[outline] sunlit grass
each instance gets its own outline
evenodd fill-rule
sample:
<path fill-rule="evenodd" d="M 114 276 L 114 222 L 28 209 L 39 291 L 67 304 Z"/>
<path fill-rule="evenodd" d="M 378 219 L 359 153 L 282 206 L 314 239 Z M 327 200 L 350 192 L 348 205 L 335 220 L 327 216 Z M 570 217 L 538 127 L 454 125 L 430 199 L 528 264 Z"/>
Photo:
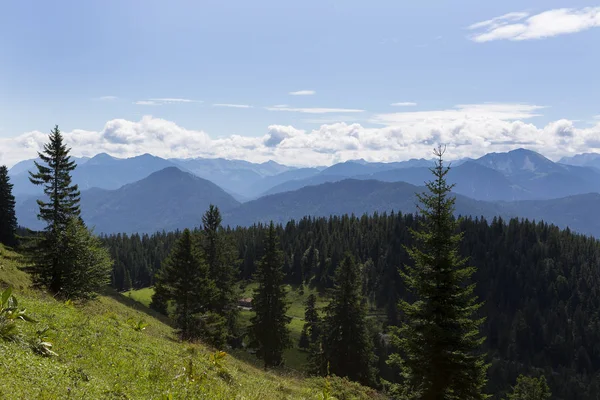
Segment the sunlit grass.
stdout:
<path fill-rule="evenodd" d="M 142 304 L 149 303 L 151 289 L 132 292 L 131 297 L 110 291 L 94 300 L 83 304 L 66 303 L 41 292 L 31 289 L 28 275 L 19 269 L 23 260 L 15 253 L 0 247 L 0 286 L 12 286 L 20 304 L 39 323 L 31 324 L 23 322 L 20 326 L 25 337 L 32 336 L 34 331 L 44 326 L 51 327 L 50 339 L 58 356 L 47 358 L 35 355 L 25 343 L 0 342 L 0 364 L 3 370 L 0 382 L 0 398 L 15 399 L 203 399 L 316 399 L 323 381 L 318 378 L 305 379 L 303 375 L 287 369 L 268 371 L 262 370 L 257 358 L 247 353 L 239 359 L 235 353 L 224 358 L 225 374 L 209 362 L 209 356 L 214 350 L 200 343 L 192 344 L 179 342 L 172 327 Z M 337 378 L 339 398 L 369 399 L 377 395 L 371 391 Z M 295 318 L 290 326 L 296 336 L 302 326 L 302 321 Z M 292 361 L 296 355 L 290 353 L 285 355 Z M 144 326 L 143 331 L 134 328 Z"/>

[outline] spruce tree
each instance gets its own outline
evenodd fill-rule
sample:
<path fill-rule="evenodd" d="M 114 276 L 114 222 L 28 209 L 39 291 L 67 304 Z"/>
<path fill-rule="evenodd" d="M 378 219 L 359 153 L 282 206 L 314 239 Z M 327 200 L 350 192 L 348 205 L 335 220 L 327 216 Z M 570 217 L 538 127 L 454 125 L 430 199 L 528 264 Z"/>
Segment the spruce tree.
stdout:
<path fill-rule="evenodd" d="M 13 186 L 8 175 L 8 170 L 6 166 L 2 165 L 0 168 L 0 243 L 10 246 L 16 245 L 16 237 L 17 221 L 15 211 L 15 199 L 12 193 Z"/>
<path fill-rule="evenodd" d="M 107 249 L 103 247 L 101 240 L 90 231 L 78 217 L 71 217 L 67 222 L 65 229 L 59 233 L 59 240 L 63 262 L 68 266 L 63 273 L 65 273 L 61 290 L 62 295 L 69 298 L 93 298 L 98 291 L 109 284 L 113 262 Z"/>
<path fill-rule="evenodd" d="M 201 255 L 189 229 L 185 229 L 164 264 L 160 274 L 157 278 L 157 285 L 161 288 L 160 297 L 152 300 L 164 304 L 167 299 L 173 301 L 175 307 L 173 318 L 183 340 L 190 340 L 210 336 L 215 317 L 210 312 L 210 305 L 215 295 L 214 283 L 208 277 L 208 267 Z"/>
<path fill-rule="evenodd" d="M 37 201 L 39 208 L 38 218 L 45 221 L 47 225 L 38 249 L 38 256 L 35 263 L 34 276 L 38 283 L 48 287 L 51 291 L 57 293 L 61 291 L 70 267 L 62 254 L 64 245 L 68 247 L 68 243 L 61 243 L 61 234 L 65 229 L 71 217 L 79 217 L 80 211 L 79 205 L 80 195 L 77 185 L 72 184 L 71 173 L 76 167 L 76 163 L 69 156 L 70 149 L 68 149 L 63 141 L 63 137 L 57 125 L 49 135 L 49 142 L 45 144 L 43 152 L 37 153 L 42 163 L 35 162 L 37 173 L 30 172 L 30 180 L 33 184 L 42 186 L 47 199 Z"/>
<path fill-rule="evenodd" d="M 286 291 L 283 283 L 284 279 L 283 266 L 284 261 L 274 224 L 271 222 L 265 242 L 265 254 L 259 264 L 255 278 L 259 285 L 254 291 L 252 306 L 255 314 L 251 319 L 251 325 L 249 329 L 250 346 L 257 349 L 257 356 L 263 360 L 265 370 L 269 367 L 281 365 L 283 361 L 283 351 L 292 345 L 289 336 L 290 332 L 287 326 L 292 319 L 285 314 L 288 308 L 286 300 Z"/>
<path fill-rule="evenodd" d="M 506 400 L 546 400 L 550 399 L 552 395 L 544 376 L 536 378 L 520 375 L 517 379 L 517 383 L 510 394 L 509 393 Z"/>
<path fill-rule="evenodd" d="M 466 260 L 458 254 L 458 247 L 463 235 L 457 233 L 457 222 L 453 215 L 455 198 L 450 195 L 452 185 L 447 184 L 446 179 L 449 169 L 443 162 L 444 151 L 441 147 L 435 150 L 437 161 L 433 170 L 434 180 L 427 183 L 428 193 L 418 194 L 419 208 L 422 218 L 420 229 L 412 232 L 417 245 L 407 250 L 415 265 L 400 272 L 408 289 L 414 298 L 412 302 L 401 300 L 399 306 L 403 314 L 402 326 L 392 335 L 392 343 L 399 348 L 400 353 L 391 357 L 392 362 L 401 367 L 405 380 L 397 389 L 409 398 L 428 400 L 467 400 L 488 398 L 483 392 L 487 380 L 486 375 L 487 366 L 480 348 L 484 340 L 480 335 L 480 329 L 483 319 L 477 318 L 476 314 L 481 305 L 473 293 L 475 285 L 468 282 L 475 269 L 466 265 Z"/>
<path fill-rule="evenodd" d="M 326 314 L 323 325 L 322 345 L 324 361 L 329 364 L 330 372 L 341 377 L 347 377 L 352 380 L 368 385 L 373 383 L 374 377 L 372 365 L 374 356 L 372 343 L 367 324 L 367 312 L 362 294 L 361 274 L 359 268 L 350 254 L 346 254 L 342 262 L 335 271 L 334 284 L 331 301 L 325 310 Z"/>
<path fill-rule="evenodd" d="M 164 274 L 162 268 L 155 277 L 154 293 L 153 293 L 150 305 L 150 308 L 164 315 L 168 315 L 168 302 L 170 298 L 169 292 L 167 288 L 163 282 L 165 282 Z"/>
<path fill-rule="evenodd" d="M 299 343 L 299 348 L 308 349 L 309 347 L 317 342 L 320 336 L 320 318 L 316 306 L 316 296 L 312 293 L 307 299 L 305 305 L 306 306 L 305 311 L 304 325 L 302 331 Z"/>
<path fill-rule="evenodd" d="M 209 269 L 209 276 L 216 286 L 216 292 L 210 307 L 212 312 L 223 317 L 224 324 L 220 327 L 219 337 L 223 337 L 233 342 L 238 335 L 238 317 L 239 313 L 237 305 L 239 297 L 236 282 L 238 271 L 237 267 L 239 263 L 236 249 L 230 242 L 221 228 L 222 218 L 218 207 L 211 204 L 209 208 L 202 218 L 203 226 L 201 234 L 201 239 L 203 254 Z M 219 338 L 213 344 L 219 346 L 223 344 Z"/>

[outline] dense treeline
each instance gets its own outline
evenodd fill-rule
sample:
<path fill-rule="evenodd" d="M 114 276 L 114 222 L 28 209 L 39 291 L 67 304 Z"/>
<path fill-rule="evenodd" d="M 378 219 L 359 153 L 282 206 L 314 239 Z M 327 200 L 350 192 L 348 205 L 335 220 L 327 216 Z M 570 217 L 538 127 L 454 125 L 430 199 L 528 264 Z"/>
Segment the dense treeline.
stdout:
<path fill-rule="evenodd" d="M 507 221 L 498 218 L 490 222 L 477 218 L 463 218 L 458 225 L 458 231 L 463 232 L 460 254 L 469 258 L 469 264 L 478 267 L 473 279 L 477 283 L 476 294 L 484 303 L 480 313 L 486 317 L 482 333 L 488 338 L 484 344 L 491 362 L 489 392 L 498 393 L 507 389 L 508 383 L 515 382 L 519 373 L 545 374 L 556 398 L 587 399 L 600 391 L 600 319 L 598 313 L 600 306 L 600 243 L 595 239 L 572 233 L 547 224 L 515 219 Z M 392 213 L 367 216 L 333 216 L 329 218 L 306 218 L 276 227 L 284 254 L 284 270 L 289 283 L 307 282 L 323 289 L 332 288 L 334 272 L 342 261 L 345 252 L 350 252 L 362 266 L 363 289 L 371 307 L 385 310 L 387 325 L 399 324 L 397 303 L 406 293 L 397 268 L 411 263 L 405 247 L 415 245 L 409 230 L 418 228 L 418 216 Z M 124 289 L 121 276 L 128 271 L 136 287 L 153 285 L 152 278 L 180 233 L 163 233 L 147 236 L 116 235 L 104 238 L 117 262 L 113 276 L 115 288 Z M 263 224 L 247 228 L 227 229 L 226 233 L 235 241 L 241 260 L 239 279 L 251 279 L 264 252 L 264 241 L 268 228 Z M 389 378 L 391 372 L 384 369 L 381 376 Z"/>

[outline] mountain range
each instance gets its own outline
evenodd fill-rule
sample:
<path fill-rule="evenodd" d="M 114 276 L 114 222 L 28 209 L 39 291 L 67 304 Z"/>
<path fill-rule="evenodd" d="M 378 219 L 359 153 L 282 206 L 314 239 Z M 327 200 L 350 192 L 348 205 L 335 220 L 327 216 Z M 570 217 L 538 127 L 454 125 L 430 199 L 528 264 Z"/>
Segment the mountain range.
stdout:
<path fill-rule="evenodd" d="M 82 217 L 89 227 L 93 227 L 97 233 L 132 232 L 148 233 L 163 230 L 172 230 L 201 225 L 201 218 L 210 204 L 217 204 L 224 213 L 240 205 L 240 203 L 218 186 L 211 182 L 174 167 L 167 167 L 137 182 L 125 185 L 118 189 L 112 190 L 94 188 L 82 191 L 81 200 Z M 17 213 L 19 224 L 34 229 L 41 229 L 45 225 L 36 218 L 38 207 L 35 197 L 30 197 L 25 201 L 17 204 Z"/>
<path fill-rule="evenodd" d="M 271 162 L 257 164 L 237 160 L 209 159 L 167 160 L 147 154 L 126 159 L 100 154 L 94 157 L 77 159 L 78 165 L 72 176 L 82 190 L 82 217 L 99 232 L 148 232 L 198 226 L 208 204 L 217 204 L 223 212 L 226 224 L 245 225 L 272 220 L 282 222 L 307 215 L 321 216 L 349 213 L 359 214 L 388 211 L 415 212 L 415 192 L 424 190 L 423 184 L 430 179 L 433 161 L 423 159 L 392 163 L 370 163 L 363 160 L 348 161 L 325 168 L 294 168 Z M 478 159 L 455 160 L 447 177 L 457 197 L 457 214 L 479 216 L 523 217 L 546 221 L 584 233 L 600 236 L 600 219 L 594 211 L 600 200 L 600 170 L 594 166 L 599 158 L 589 154 L 554 162 L 533 151 L 519 149 L 506 153 L 490 153 Z M 9 172 L 14 183 L 17 200 L 17 216 L 21 225 L 36 229 L 43 225 L 35 217 L 37 208 L 36 199 L 41 196 L 39 189 L 28 182 L 28 170 L 33 164 L 33 159 L 14 165 Z"/>

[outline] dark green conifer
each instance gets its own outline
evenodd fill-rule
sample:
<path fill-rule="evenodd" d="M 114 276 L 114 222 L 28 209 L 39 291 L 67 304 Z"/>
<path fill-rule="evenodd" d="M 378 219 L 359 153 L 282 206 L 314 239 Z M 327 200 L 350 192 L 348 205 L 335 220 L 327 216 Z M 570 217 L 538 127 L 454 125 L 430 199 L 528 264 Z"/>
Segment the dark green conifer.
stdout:
<path fill-rule="evenodd" d="M 350 254 L 346 254 L 341 264 L 336 269 L 331 301 L 325 310 L 326 314 L 323 325 L 322 346 L 323 356 L 329 367 L 331 373 L 343 377 L 366 384 L 372 384 L 374 380 L 373 367 L 374 356 L 372 343 L 367 325 L 367 312 L 362 294 L 361 272 Z"/>
<path fill-rule="evenodd" d="M 2 165 L 0 168 L 0 243 L 10 246 L 16 245 L 16 237 L 17 221 L 15 211 L 15 199 L 12 193 L 13 186 L 8 175 L 8 170 L 6 166 Z"/>
<path fill-rule="evenodd" d="M 251 320 L 251 325 L 249 329 L 250 346 L 257 349 L 257 356 L 263 360 L 265 369 L 269 367 L 281 365 L 283 361 L 283 351 L 292 345 L 289 336 L 290 332 L 287 326 L 292 319 L 285 314 L 288 308 L 286 300 L 286 292 L 284 284 L 283 261 L 283 254 L 280 248 L 278 239 L 274 224 L 271 222 L 265 242 L 265 254 L 258 266 L 255 278 L 259 286 L 254 292 L 254 297 L 252 301 L 252 306 L 255 313 Z"/>
<path fill-rule="evenodd" d="M 61 241 L 61 234 L 65 229 L 71 217 L 79 217 L 80 211 L 79 205 L 80 195 L 77 185 L 72 184 L 71 177 L 71 172 L 76 168 L 76 164 L 69 155 L 70 150 L 63 141 L 63 137 L 57 125 L 49 135 L 49 142 L 45 144 L 43 152 L 38 153 L 41 163 L 35 162 L 37 173 L 30 172 L 30 180 L 33 184 L 42 186 L 47 199 L 37 200 L 39 211 L 38 218 L 46 222 L 45 232 L 39 244 L 34 270 L 34 275 L 36 282 L 49 288 L 52 292 L 59 293 L 63 287 L 70 267 L 63 256 L 63 247 L 69 244 Z"/>
<path fill-rule="evenodd" d="M 517 379 L 517 383 L 512 392 L 507 395 L 507 400 L 546 400 L 550 399 L 552 395 L 544 376 L 537 378 L 520 375 Z"/>
<path fill-rule="evenodd" d="M 173 318 L 183 339 L 190 340 L 210 336 L 214 319 L 210 312 L 210 305 L 215 295 L 214 283 L 208 277 L 208 267 L 201 255 L 190 231 L 185 229 L 165 262 L 160 274 L 157 278 L 157 286 L 161 288 L 159 294 L 160 298 L 153 299 L 154 303 L 166 304 L 166 300 L 172 300 L 175 306 Z"/>
<path fill-rule="evenodd" d="M 215 283 L 216 291 L 210 306 L 212 312 L 223 317 L 224 324 L 220 326 L 214 325 L 219 332 L 218 337 L 228 339 L 232 344 L 239 335 L 238 320 L 239 311 L 237 305 L 240 296 L 236 284 L 239 262 L 236 249 L 221 227 L 222 219 L 219 208 L 211 204 L 209 208 L 202 218 L 203 228 L 201 235 L 201 245 L 205 259 L 209 269 L 209 277 Z M 214 339 L 213 346 L 222 347 L 224 340 L 220 339 Z"/>
<path fill-rule="evenodd" d="M 409 398 L 428 400 L 471 400 L 488 398 L 483 392 L 487 381 L 486 372 L 488 366 L 480 349 L 484 340 L 479 333 L 483 320 L 475 316 L 481 305 L 473 293 L 475 286 L 468 282 L 476 268 L 466 266 L 466 260 L 458 254 L 458 247 L 463 235 L 457 233 L 457 222 L 453 216 L 455 199 L 450 194 L 453 185 L 447 185 L 446 178 L 449 168 L 444 165 L 442 148 L 435 150 L 437 161 L 433 170 L 434 180 L 427 183 L 428 193 L 419 194 L 419 210 L 423 218 L 420 229 L 412 232 L 417 244 L 407 251 L 414 262 L 414 266 L 408 267 L 401 274 L 407 287 L 414 297 L 412 302 L 401 300 L 399 306 L 403 314 L 402 324 L 392 337 L 401 354 L 392 356 L 392 362 L 401 366 L 404 378 L 403 386 L 396 387 Z"/>
<path fill-rule="evenodd" d="M 59 234 L 59 240 L 62 259 L 65 265 L 63 282 L 61 290 L 62 295 L 68 298 L 92 298 L 102 288 L 108 285 L 110 281 L 110 274 L 112 270 L 113 262 L 108 251 L 103 245 L 100 239 L 91 232 L 78 217 L 70 217 L 64 229 Z"/>
<path fill-rule="evenodd" d="M 305 305 L 305 316 L 304 320 L 305 322 L 303 327 L 299 344 L 299 348 L 308 349 L 313 344 L 317 343 L 320 335 L 320 318 L 316 306 L 316 296 L 312 293 L 307 299 Z"/>

